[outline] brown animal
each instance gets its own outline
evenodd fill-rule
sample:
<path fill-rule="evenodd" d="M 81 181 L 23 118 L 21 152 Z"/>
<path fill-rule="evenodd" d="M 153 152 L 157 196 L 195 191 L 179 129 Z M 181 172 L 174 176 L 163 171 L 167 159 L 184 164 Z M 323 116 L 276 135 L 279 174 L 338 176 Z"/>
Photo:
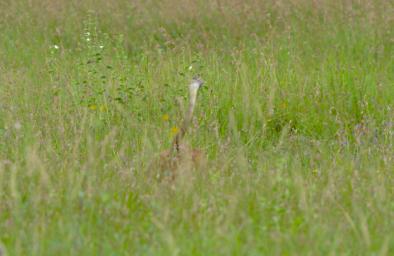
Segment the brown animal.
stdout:
<path fill-rule="evenodd" d="M 174 180 L 176 176 L 178 171 L 182 168 L 196 168 L 200 167 L 205 160 L 203 153 L 197 149 L 193 149 L 184 143 L 182 141 L 192 121 L 193 114 L 196 103 L 198 91 L 204 83 L 201 79 L 197 78 L 193 78 L 189 86 L 189 105 L 182 124 L 179 131 L 176 135 L 171 145 L 171 148 L 161 153 L 157 164 L 157 161 L 154 165 L 157 173 L 157 178 L 160 180 L 166 179 L 170 180 Z"/>

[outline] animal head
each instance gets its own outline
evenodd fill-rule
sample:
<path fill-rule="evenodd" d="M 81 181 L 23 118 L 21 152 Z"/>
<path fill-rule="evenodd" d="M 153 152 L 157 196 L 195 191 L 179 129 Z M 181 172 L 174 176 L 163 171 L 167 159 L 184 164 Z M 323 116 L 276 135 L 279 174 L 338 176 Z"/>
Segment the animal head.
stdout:
<path fill-rule="evenodd" d="M 204 83 L 204 81 L 202 79 L 198 77 L 194 77 L 191 82 L 190 85 L 190 89 L 191 93 L 193 91 L 197 91 Z"/>

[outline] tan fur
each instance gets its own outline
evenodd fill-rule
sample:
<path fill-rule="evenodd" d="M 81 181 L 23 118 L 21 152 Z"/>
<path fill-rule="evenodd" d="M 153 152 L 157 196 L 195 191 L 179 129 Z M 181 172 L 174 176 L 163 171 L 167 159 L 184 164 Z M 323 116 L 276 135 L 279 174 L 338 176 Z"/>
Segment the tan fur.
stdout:
<path fill-rule="evenodd" d="M 205 156 L 201 150 L 197 149 L 193 149 L 188 146 L 184 144 L 180 144 L 179 151 L 175 153 L 170 149 L 165 151 L 160 154 L 159 161 L 156 165 L 156 178 L 160 180 L 167 180 L 172 181 L 179 175 L 182 170 L 191 169 L 199 169 L 205 164 L 206 160 Z"/>

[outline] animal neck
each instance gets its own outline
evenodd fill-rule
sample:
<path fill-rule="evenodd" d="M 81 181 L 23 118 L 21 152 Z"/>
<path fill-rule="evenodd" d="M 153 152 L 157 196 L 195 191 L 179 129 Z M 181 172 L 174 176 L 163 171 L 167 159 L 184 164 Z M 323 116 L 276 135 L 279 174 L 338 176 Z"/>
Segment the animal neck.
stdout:
<path fill-rule="evenodd" d="M 189 104 L 187 112 L 185 114 L 183 122 L 181 127 L 173 142 L 173 148 L 178 152 L 180 149 L 180 144 L 187 131 L 187 130 L 191 123 L 196 102 L 198 90 L 198 87 L 194 87 L 192 86 L 190 87 L 189 96 Z"/>

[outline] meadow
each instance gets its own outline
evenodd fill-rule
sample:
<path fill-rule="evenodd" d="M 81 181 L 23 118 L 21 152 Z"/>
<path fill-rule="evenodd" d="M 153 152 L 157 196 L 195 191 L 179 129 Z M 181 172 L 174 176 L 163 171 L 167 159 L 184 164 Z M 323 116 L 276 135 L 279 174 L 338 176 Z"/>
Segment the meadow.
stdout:
<path fill-rule="evenodd" d="M 387 0 L 260 0 L 166 0 L 160 1 L 94 0 L 1 0 L 0 5 L 0 255 L 394 255 L 394 2 Z M 158 182 L 149 166 L 158 154 L 169 147 L 185 110 L 188 93 L 187 83 L 197 74 L 206 82 L 199 93 L 192 127 L 184 140 L 202 150 L 208 159 L 204 168 L 184 168 L 173 182 Z"/>

